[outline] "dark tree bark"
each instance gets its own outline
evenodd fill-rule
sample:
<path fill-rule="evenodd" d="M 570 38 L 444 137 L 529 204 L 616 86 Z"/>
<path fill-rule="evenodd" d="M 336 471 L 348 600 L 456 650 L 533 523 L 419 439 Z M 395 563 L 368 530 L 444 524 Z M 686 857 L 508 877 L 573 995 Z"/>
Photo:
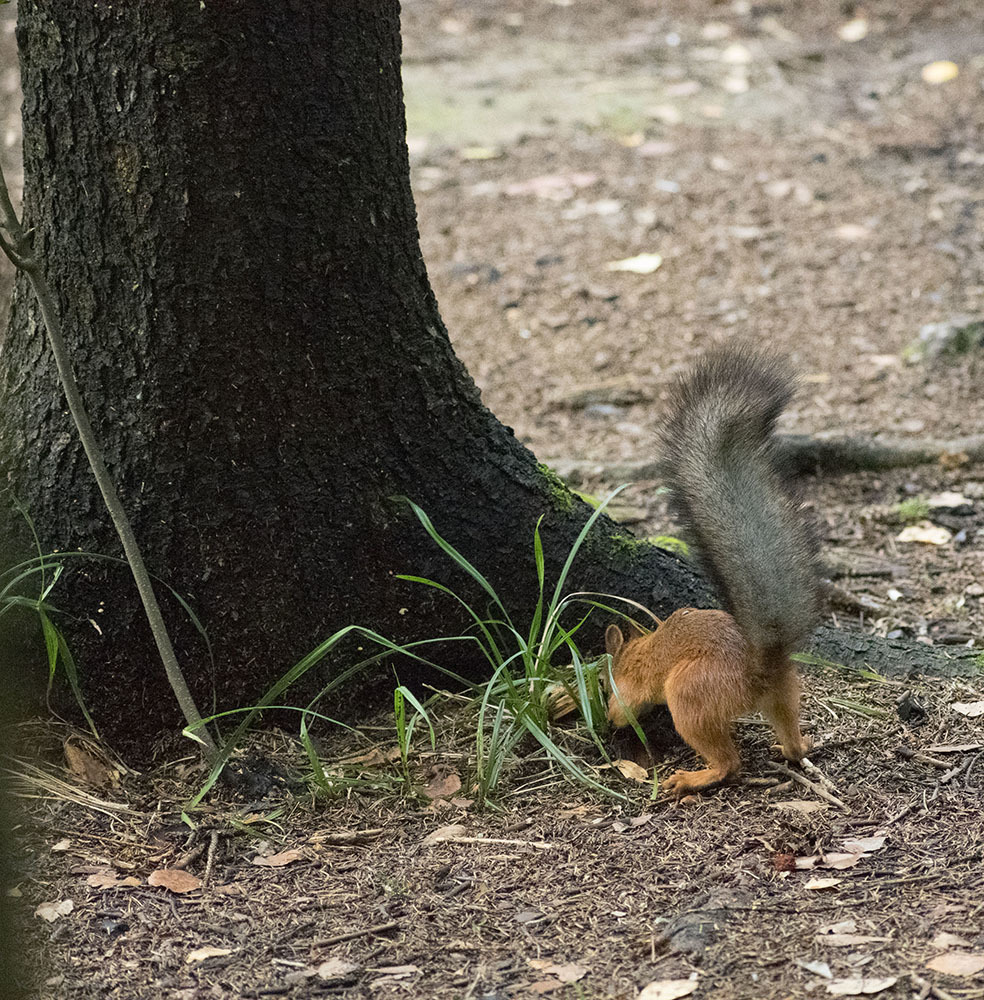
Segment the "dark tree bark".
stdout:
<path fill-rule="evenodd" d="M 532 527 L 542 513 L 548 568 L 555 573 L 590 510 L 536 466 L 534 457 L 483 407 L 475 386 L 452 351 L 421 261 L 404 135 L 397 4 L 171 0 L 150 4 L 46 4 L 20 0 L 18 27 L 24 91 L 25 216 L 58 300 L 86 402 L 153 572 L 187 596 L 207 627 L 216 655 L 215 681 L 220 707 L 247 704 L 317 642 L 347 623 L 361 623 L 400 640 L 451 633 L 462 624 L 451 601 L 393 578 L 400 571 L 432 576 L 468 591 L 395 495 L 406 494 L 426 509 L 439 529 L 486 573 L 521 617 L 533 603 Z M 5 479 L 28 509 L 47 547 L 118 553 L 98 492 L 66 414 L 35 305 L 19 280 L 0 373 L 0 455 Z M 101 723 L 139 736 L 177 720 L 127 571 L 90 562 L 74 571 L 54 600 L 72 611 L 88 700 Z M 580 559 L 571 586 L 620 592 L 662 609 L 700 597 L 703 587 L 672 557 L 654 550 L 637 556 L 623 532 L 605 520 Z M 212 680 L 204 647 L 182 613 L 170 605 L 179 657 L 205 709 Z"/>

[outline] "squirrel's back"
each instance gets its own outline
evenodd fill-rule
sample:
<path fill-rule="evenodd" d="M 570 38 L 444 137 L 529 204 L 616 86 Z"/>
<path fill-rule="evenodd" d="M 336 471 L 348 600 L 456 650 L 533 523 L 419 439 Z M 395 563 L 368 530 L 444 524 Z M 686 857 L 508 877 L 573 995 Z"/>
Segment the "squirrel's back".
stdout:
<path fill-rule="evenodd" d="M 817 620 L 819 576 L 813 535 L 785 488 L 777 463 L 773 433 L 775 421 L 794 393 L 794 377 L 781 359 L 747 349 L 727 349 L 708 354 L 674 386 L 661 438 L 663 470 L 677 515 L 695 539 L 705 571 L 749 642 L 758 649 L 788 652 L 807 637 Z"/>

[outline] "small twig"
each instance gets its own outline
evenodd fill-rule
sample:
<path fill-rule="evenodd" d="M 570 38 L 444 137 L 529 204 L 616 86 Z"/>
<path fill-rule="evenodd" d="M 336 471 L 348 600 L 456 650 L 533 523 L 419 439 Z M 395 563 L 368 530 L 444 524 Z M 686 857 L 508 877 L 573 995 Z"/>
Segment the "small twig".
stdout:
<path fill-rule="evenodd" d="M 800 760 L 800 765 L 804 771 L 819 782 L 832 793 L 836 793 L 837 789 L 833 782 L 811 761 L 805 757 Z"/>
<path fill-rule="evenodd" d="M 437 843 L 483 844 L 493 844 L 515 846 L 525 846 L 543 849 L 555 849 L 558 845 L 549 842 L 521 840 L 521 839 L 469 837 L 448 837 L 442 839 Z"/>
<path fill-rule="evenodd" d="M 312 943 L 311 948 L 322 948 L 346 941 L 397 929 L 401 926 L 399 921 L 391 921 L 359 930 L 339 934 L 329 938 L 317 940 Z"/>
<path fill-rule="evenodd" d="M 929 764 L 943 770 L 948 770 L 951 766 L 949 762 L 922 752 L 909 749 L 905 747 L 897 747 L 895 753 L 905 759 Z"/>
<path fill-rule="evenodd" d="M 205 849 L 205 842 L 200 842 L 194 847 L 175 860 L 171 867 L 178 869 L 185 869 L 202 855 Z"/>
<path fill-rule="evenodd" d="M 208 885 L 211 879 L 219 840 L 219 830 L 212 830 L 211 832 L 205 869 L 203 875 L 202 881 L 204 885 Z"/>
<path fill-rule="evenodd" d="M 938 785 L 946 784 L 961 774 L 966 770 L 968 770 L 972 762 L 976 758 L 969 758 L 961 764 L 949 770 L 939 777 Z"/>
<path fill-rule="evenodd" d="M 769 764 L 770 769 L 774 770 L 793 780 L 812 791 L 819 797 L 848 812 L 850 808 L 841 800 L 832 794 L 823 786 L 811 781 L 802 774 L 777 763 Z"/>
<path fill-rule="evenodd" d="M 908 974 L 913 983 L 920 988 L 921 992 L 920 996 L 924 997 L 931 995 L 939 1000 L 957 1000 L 954 995 L 937 986 L 915 972 L 909 972 Z"/>

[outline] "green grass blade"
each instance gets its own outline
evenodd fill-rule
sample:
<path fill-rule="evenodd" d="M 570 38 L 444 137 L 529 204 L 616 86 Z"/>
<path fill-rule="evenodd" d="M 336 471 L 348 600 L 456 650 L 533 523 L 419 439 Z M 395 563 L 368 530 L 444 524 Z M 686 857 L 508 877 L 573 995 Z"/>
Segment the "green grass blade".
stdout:
<path fill-rule="evenodd" d="M 425 512 L 409 498 L 402 497 L 410 506 L 420 522 L 435 543 L 461 568 L 477 582 L 486 592 L 502 613 L 506 621 L 510 621 L 508 613 L 496 591 L 482 573 L 469 562 L 459 551 L 439 534 Z"/>

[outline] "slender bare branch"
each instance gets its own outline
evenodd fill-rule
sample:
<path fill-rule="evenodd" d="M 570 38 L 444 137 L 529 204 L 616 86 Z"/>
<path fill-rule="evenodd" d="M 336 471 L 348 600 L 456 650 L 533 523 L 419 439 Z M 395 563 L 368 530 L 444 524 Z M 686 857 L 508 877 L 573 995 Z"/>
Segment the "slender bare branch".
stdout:
<path fill-rule="evenodd" d="M 141 551 L 106 464 L 86 411 L 74 374 L 54 299 L 37 257 L 32 253 L 30 237 L 25 232 L 12 205 L 3 172 L 0 166 L 0 223 L 9 235 L 12 244 L 0 236 L 0 247 L 14 266 L 26 273 L 38 300 L 52 352 L 70 411 L 103 498 L 119 537 L 129 564 L 168 679 L 186 721 L 203 745 L 207 757 L 211 763 L 218 757 L 218 750 L 201 717 L 179 665 Z"/>

